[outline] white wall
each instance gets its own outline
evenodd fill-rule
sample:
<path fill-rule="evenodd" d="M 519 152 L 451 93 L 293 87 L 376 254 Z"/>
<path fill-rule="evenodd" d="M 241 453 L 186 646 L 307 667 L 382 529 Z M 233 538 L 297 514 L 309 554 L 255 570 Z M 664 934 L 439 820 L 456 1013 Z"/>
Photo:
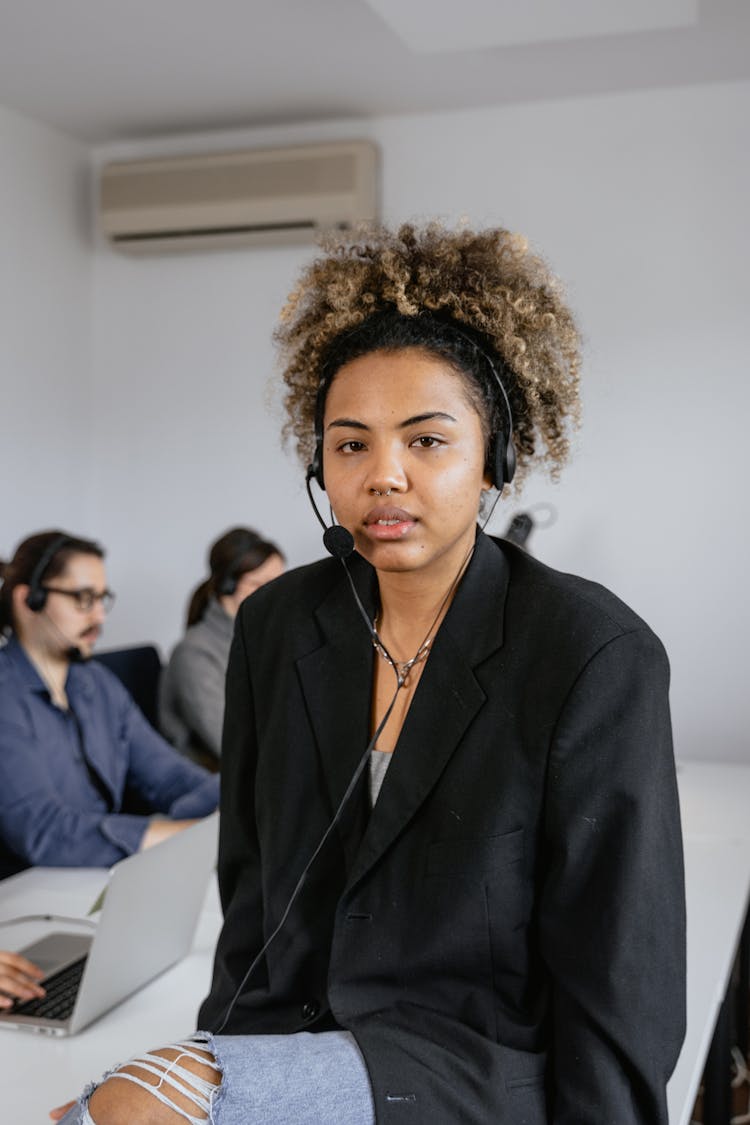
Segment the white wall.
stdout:
<path fill-rule="evenodd" d="M 53 525 L 87 530 L 86 491 L 91 456 L 90 443 L 93 420 L 90 414 L 90 304 L 92 259 L 88 219 L 89 151 L 84 145 L 0 106 L 0 307 L 3 311 L 0 338 L 0 412 L 2 416 L 2 499 L 0 525 L 0 556 L 6 557 L 27 533 Z"/>
<path fill-rule="evenodd" d="M 493 525 L 500 531 L 519 503 L 550 499 L 559 511 L 555 528 L 537 532 L 530 545 L 541 558 L 609 584 L 651 622 L 666 642 L 673 664 L 673 704 L 678 751 L 684 756 L 748 757 L 746 732 L 750 727 L 745 648 L 748 622 L 744 433 L 749 415 L 747 295 L 750 84 L 732 84 L 512 107 L 153 141 L 98 150 L 95 163 L 108 158 L 355 136 L 373 137 L 382 147 L 384 215 L 388 221 L 433 214 L 520 229 L 543 251 L 566 280 L 586 334 L 585 421 L 574 461 L 559 487 L 537 479 L 499 511 Z M 108 635 L 110 643 L 154 639 L 166 648 L 176 639 L 187 591 L 202 576 L 205 545 L 232 522 L 248 522 L 279 541 L 295 564 L 321 554 L 319 536 L 305 500 L 301 469 L 278 448 L 278 421 L 265 410 L 264 392 L 274 364 L 270 338 L 276 314 L 306 252 L 286 249 L 129 260 L 99 244 L 95 252 L 93 315 L 93 418 L 90 463 L 94 468 L 91 521 L 110 548 L 112 578 L 121 595 Z"/>

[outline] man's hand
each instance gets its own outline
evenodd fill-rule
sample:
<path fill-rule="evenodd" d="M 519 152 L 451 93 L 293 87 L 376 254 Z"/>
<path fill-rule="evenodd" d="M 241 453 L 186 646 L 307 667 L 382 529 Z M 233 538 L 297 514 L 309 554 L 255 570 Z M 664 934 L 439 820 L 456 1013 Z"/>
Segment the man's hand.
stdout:
<path fill-rule="evenodd" d="M 167 839 L 182 830 L 196 823 L 196 819 L 176 820 L 171 820 L 167 818 L 154 818 L 143 836 L 139 850 L 144 850 Z"/>

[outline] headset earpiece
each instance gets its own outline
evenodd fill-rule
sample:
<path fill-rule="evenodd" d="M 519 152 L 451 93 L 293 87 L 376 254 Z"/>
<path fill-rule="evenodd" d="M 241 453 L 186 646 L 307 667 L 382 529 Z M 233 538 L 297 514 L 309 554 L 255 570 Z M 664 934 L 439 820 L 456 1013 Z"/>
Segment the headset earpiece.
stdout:
<path fill-rule="evenodd" d="M 511 433 L 506 447 L 505 460 L 505 483 L 510 484 L 514 478 L 516 470 L 516 453 L 515 446 Z"/>
<path fill-rule="evenodd" d="M 46 605 L 47 597 L 47 591 L 42 587 L 29 588 L 25 601 L 26 606 L 33 612 L 37 613 L 42 611 Z"/>
<path fill-rule="evenodd" d="M 506 442 L 505 434 L 499 430 L 492 438 L 490 457 L 490 468 L 493 478 L 492 484 L 501 492 L 504 486 L 511 483 L 515 474 L 516 464 L 516 454 L 512 434 Z"/>
<path fill-rule="evenodd" d="M 29 580 L 29 588 L 25 601 L 26 606 L 33 612 L 37 613 L 42 611 L 46 604 L 48 592 L 42 585 L 44 575 L 56 554 L 67 544 L 71 542 L 69 535 L 58 535 L 52 541 L 42 555 L 33 570 Z"/>
<path fill-rule="evenodd" d="M 323 472 L 322 441 L 319 436 L 316 436 L 316 441 L 315 448 L 312 459 L 307 469 L 307 477 L 308 481 L 314 479 L 322 491 L 325 491 L 325 486 Z"/>
<path fill-rule="evenodd" d="M 218 586 L 217 591 L 218 596 L 232 596 L 236 590 L 238 582 L 238 575 L 229 572 L 222 580 Z"/>
<path fill-rule="evenodd" d="M 309 490 L 309 482 L 314 479 L 321 490 L 325 491 L 323 464 L 324 410 L 326 398 L 333 376 L 329 373 L 323 375 L 319 384 L 316 396 L 314 416 L 314 436 L 315 444 L 312 458 L 306 472 L 306 482 Z"/>
<path fill-rule="evenodd" d="M 502 429 L 497 430 L 491 437 L 488 461 L 488 465 L 493 477 L 493 484 L 501 493 L 505 485 L 510 484 L 514 477 L 516 469 L 516 453 L 513 437 L 513 420 L 509 397 L 501 377 L 494 363 L 486 352 L 481 351 L 486 361 L 501 395 L 504 404 L 508 427 L 507 433 Z"/>

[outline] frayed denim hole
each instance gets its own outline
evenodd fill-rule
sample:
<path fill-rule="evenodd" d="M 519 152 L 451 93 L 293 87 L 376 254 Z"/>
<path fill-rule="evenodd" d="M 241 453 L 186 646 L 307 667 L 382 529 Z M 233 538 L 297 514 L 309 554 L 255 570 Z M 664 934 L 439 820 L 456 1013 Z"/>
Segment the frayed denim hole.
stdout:
<path fill-rule="evenodd" d="M 87 1083 L 77 1100 L 75 1107 L 79 1112 L 76 1125 L 87 1125 L 87 1121 L 95 1125 L 88 1109 L 89 1100 L 94 1091 L 108 1079 L 121 1064 L 117 1063 L 110 1068 L 97 1080 Z"/>
<path fill-rule="evenodd" d="M 224 1098 L 227 1080 L 226 1072 L 218 1053 L 216 1045 L 216 1039 L 212 1033 L 199 1030 L 185 1040 L 184 1042 L 193 1044 L 210 1052 L 213 1056 L 215 1068 L 219 1070 L 221 1077 L 219 1085 L 215 1087 L 210 1096 L 208 1125 L 215 1125 L 215 1114 L 218 1110 Z"/>

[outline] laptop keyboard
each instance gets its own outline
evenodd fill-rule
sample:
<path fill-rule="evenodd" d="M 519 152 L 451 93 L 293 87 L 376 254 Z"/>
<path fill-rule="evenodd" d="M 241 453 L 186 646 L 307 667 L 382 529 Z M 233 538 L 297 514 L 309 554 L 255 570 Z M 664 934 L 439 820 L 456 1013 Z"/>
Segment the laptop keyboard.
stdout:
<path fill-rule="evenodd" d="M 17 1001 L 9 1011 L 9 1014 L 62 1020 L 66 1020 L 71 1014 L 75 1005 L 77 995 L 87 958 L 84 956 L 62 970 L 45 979 L 42 983 L 47 993 L 44 997 L 21 1002 Z"/>

